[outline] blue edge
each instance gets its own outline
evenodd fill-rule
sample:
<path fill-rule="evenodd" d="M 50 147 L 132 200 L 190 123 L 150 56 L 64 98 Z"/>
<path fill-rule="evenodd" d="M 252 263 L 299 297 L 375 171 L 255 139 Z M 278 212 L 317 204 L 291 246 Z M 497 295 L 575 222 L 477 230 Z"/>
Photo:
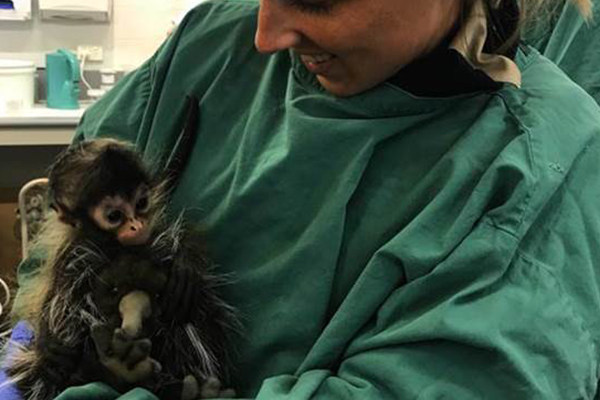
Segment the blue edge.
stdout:
<path fill-rule="evenodd" d="M 3 363 L 2 361 L 0 372 L 0 400 L 21 400 L 20 393 L 14 385 L 7 383 L 8 379 L 4 371 L 5 367 L 5 359 L 10 358 L 11 348 L 13 347 L 12 343 L 16 343 L 24 345 L 30 343 L 33 337 L 33 333 L 28 324 L 24 322 L 19 322 L 13 329 L 10 338 L 11 342 L 6 349 L 6 354 L 2 355 Z"/>

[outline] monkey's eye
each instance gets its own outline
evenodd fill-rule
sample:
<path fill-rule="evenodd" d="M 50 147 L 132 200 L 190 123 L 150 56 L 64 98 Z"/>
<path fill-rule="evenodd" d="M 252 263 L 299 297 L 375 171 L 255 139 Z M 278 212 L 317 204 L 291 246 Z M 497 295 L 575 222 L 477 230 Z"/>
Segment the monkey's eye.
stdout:
<path fill-rule="evenodd" d="M 111 210 L 106 216 L 107 221 L 112 225 L 115 225 L 121 223 L 123 219 L 123 214 L 121 211 L 117 210 Z"/>
<path fill-rule="evenodd" d="M 138 199 L 138 200 L 136 204 L 136 211 L 139 212 L 143 212 L 147 211 L 149 207 L 149 203 L 148 196 L 145 195 Z"/>

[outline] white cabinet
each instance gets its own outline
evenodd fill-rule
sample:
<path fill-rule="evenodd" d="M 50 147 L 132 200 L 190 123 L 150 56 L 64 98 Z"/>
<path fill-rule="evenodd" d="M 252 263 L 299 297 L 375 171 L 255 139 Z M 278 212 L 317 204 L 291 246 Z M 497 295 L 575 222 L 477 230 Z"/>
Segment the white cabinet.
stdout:
<path fill-rule="evenodd" d="M 21 21 L 30 20 L 31 18 L 32 0 L 7 0 L 0 3 L 0 20 Z"/>

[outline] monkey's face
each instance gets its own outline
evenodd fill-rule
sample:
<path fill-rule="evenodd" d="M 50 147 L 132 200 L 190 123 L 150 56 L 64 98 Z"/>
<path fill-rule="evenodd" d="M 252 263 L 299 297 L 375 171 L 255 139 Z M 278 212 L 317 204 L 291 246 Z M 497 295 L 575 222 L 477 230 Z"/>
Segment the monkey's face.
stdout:
<path fill-rule="evenodd" d="M 92 219 L 98 226 L 102 230 L 113 233 L 118 241 L 123 245 L 138 245 L 143 244 L 149 239 L 152 228 L 149 222 L 153 208 L 151 204 L 152 200 L 149 195 L 149 191 L 147 185 L 142 185 L 136 190 L 131 198 L 126 198 L 120 195 L 107 196 L 101 199 L 98 204 L 90 208 L 89 214 Z"/>

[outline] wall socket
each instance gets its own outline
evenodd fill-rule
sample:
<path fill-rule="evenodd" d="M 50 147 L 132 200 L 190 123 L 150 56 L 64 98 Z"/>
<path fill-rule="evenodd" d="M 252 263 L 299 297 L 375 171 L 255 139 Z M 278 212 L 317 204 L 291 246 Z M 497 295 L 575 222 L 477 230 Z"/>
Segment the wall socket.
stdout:
<path fill-rule="evenodd" d="M 77 47 L 77 57 L 81 60 L 85 54 L 86 57 L 86 61 L 99 62 L 103 61 L 103 50 L 102 46 L 82 45 Z"/>

